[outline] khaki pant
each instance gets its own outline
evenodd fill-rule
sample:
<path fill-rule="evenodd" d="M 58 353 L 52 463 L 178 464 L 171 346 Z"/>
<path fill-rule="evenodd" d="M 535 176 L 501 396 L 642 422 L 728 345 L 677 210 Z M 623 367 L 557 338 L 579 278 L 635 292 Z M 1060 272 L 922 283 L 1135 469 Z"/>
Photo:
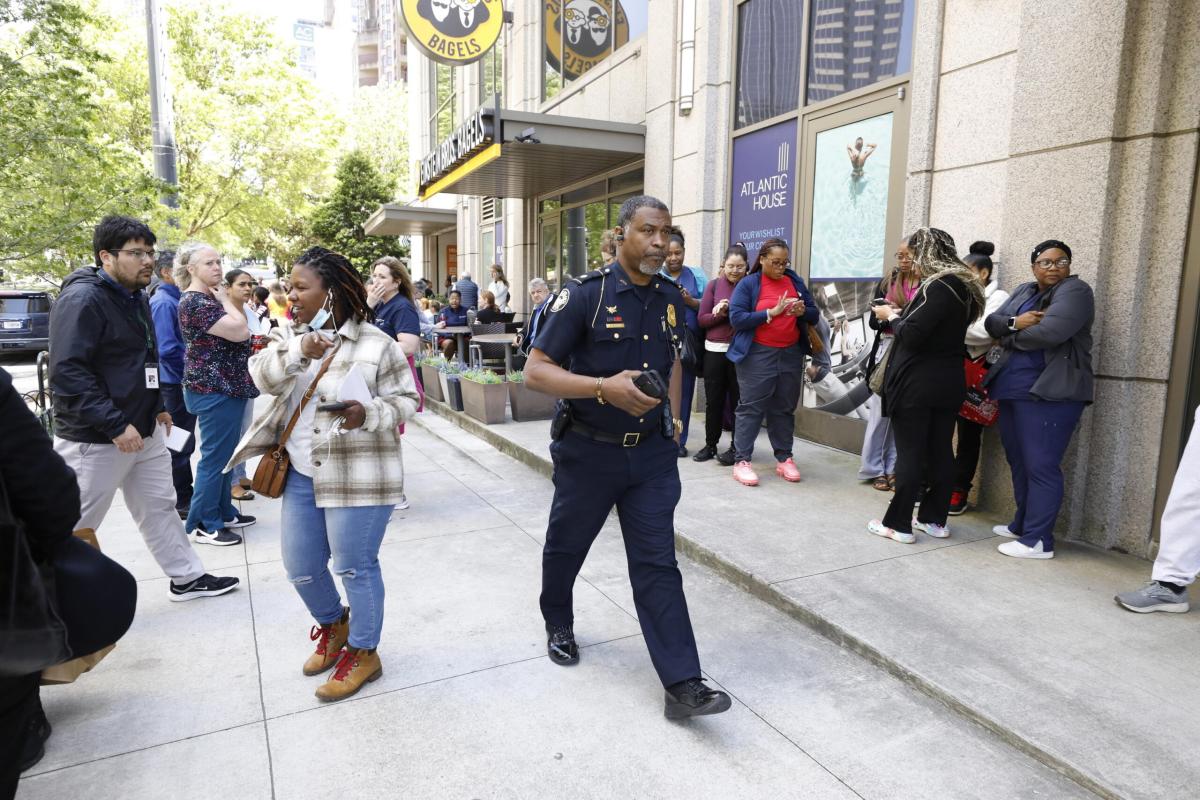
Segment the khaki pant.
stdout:
<path fill-rule="evenodd" d="M 189 540 L 176 510 L 170 453 L 164 445 L 162 427 L 157 426 L 154 435 L 144 440 L 143 450 L 133 453 L 121 453 L 114 444 L 81 443 L 55 438 L 55 450 L 76 473 L 81 495 L 81 517 L 75 528 L 90 528 L 98 530 L 110 507 L 118 488 L 149 550 L 165 574 L 180 586 L 200 577 L 205 571 Z"/>

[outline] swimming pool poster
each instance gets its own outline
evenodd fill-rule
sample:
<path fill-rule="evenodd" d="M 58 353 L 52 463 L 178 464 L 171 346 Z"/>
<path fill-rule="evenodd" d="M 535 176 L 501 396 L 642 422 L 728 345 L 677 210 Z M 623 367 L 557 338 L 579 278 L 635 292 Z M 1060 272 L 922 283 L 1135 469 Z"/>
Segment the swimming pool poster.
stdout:
<path fill-rule="evenodd" d="M 816 137 L 810 260 L 810 280 L 879 280 L 884 270 L 893 113 L 887 113 L 818 133 Z"/>
<path fill-rule="evenodd" d="M 729 243 L 742 242 L 747 248 L 752 265 L 763 242 L 770 237 L 782 237 L 792 246 L 797 120 L 791 120 L 736 138 L 733 145 L 729 237 Z"/>

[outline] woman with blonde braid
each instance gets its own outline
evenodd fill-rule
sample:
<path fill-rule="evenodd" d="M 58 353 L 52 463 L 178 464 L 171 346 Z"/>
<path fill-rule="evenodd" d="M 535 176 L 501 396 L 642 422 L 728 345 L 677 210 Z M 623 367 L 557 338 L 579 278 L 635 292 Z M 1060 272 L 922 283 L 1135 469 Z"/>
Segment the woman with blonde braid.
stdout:
<path fill-rule="evenodd" d="M 888 304 L 872 308 L 878 320 L 889 322 L 895 338 L 884 375 L 881 396 L 883 414 L 893 420 L 897 447 L 896 490 L 883 520 L 871 520 L 866 528 L 872 533 L 904 543 L 915 543 L 914 529 L 936 538 L 948 538 L 947 518 L 954 477 L 953 437 L 957 416 L 966 393 L 962 343 L 968 326 L 981 315 L 985 305 L 983 287 L 976 274 L 958 258 L 953 238 L 937 228 L 921 228 L 909 237 L 908 246 L 921 286 L 902 314 Z M 921 512 L 913 518 L 913 509 L 919 500 Z"/>
<path fill-rule="evenodd" d="M 316 623 L 309 637 L 318 644 L 301 669 L 305 675 L 318 675 L 337 665 L 329 679 L 315 691 L 320 701 L 346 699 L 383 673 L 377 650 L 383 623 L 384 587 L 377 553 L 394 506 L 404 496 L 397 427 L 416 412 L 418 396 L 410 367 L 395 340 L 375 327 L 362 280 L 346 257 L 315 246 L 304 252 L 293 266 L 290 296 L 296 326 L 272 330 L 269 346 L 249 361 L 254 382 L 274 399 L 265 415 L 257 420 L 233 457 L 234 462 L 262 455 L 277 444 L 293 415 L 299 416 L 285 447 L 290 460 L 283 497 L 281 549 L 285 572 Z M 369 401 L 338 401 L 339 389 L 351 368 L 357 369 L 370 395 Z M 328 565 L 332 556 L 333 571 L 341 577 L 349 607 L 344 607 Z"/>

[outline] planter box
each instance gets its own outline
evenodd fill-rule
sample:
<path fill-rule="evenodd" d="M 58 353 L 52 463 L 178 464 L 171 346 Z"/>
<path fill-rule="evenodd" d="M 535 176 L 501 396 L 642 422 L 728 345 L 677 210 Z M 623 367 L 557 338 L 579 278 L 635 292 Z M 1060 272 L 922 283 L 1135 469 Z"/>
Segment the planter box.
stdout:
<path fill-rule="evenodd" d="M 440 372 L 439 377 L 440 387 L 444 396 L 444 400 L 454 411 L 464 411 L 463 400 L 460 384 L 461 382 L 458 375 L 449 375 Z"/>
<path fill-rule="evenodd" d="M 557 401 L 553 396 L 529 389 L 524 382 L 508 382 L 509 398 L 513 420 L 519 422 L 553 419 Z"/>
<path fill-rule="evenodd" d="M 428 365 L 420 365 L 421 377 L 427 397 L 436 401 L 445 402 L 445 395 L 441 387 L 440 374 L 438 368 Z"/>
<path fill-rule="evenodd" d="M 505 422 L 505 410 L 508 393 L 504 383 L 494 384 L 483 384 L 463 378 L 460 382 L 463 406 L 466 413 L 484 424 L 497 424 Z"/>

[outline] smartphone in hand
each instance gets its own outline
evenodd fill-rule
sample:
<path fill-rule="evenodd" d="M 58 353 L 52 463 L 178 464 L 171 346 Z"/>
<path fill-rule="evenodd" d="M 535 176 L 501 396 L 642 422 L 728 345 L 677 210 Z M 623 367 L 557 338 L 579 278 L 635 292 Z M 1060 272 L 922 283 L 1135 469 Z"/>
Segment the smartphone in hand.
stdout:
<path fill-rule="evenodd" d="M 317 406 L 317 410 L 326 412 L 337 413 L 343 412 L 349 408 L 351 404 L 347 402 L 337 402 L 333 403 L 322 404 Z"/>

